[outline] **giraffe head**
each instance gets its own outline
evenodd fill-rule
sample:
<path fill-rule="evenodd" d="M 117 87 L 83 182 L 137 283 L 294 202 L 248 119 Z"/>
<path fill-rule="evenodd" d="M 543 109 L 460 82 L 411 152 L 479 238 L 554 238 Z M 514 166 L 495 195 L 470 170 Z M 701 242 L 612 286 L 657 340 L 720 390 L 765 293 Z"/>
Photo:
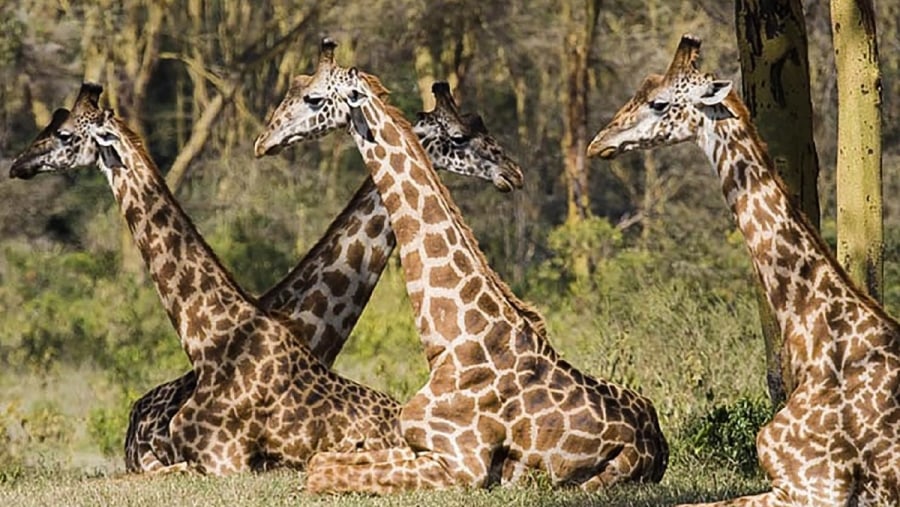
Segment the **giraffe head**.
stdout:
<path fill-rule="evenodd" d="M 286 96 L 273 113 L 264 132 L 256 138 L 254 150 L 257 157 L 276 153 L 286 146 L 294 143 L 323 137 L 335 129 L 346 128 L 350 123 L 352 111 L 346 96 L 350 93 L 357 94 L 361 93 L 352 85 L 359 81 L 359 72 L 356 68 L 345 69 L 334 64 L 334 51 L 337 45 L 331 38 L 323 38 L 317 65 L 314 75 L 300 75 L 295 78 Z M 367 129 L 364 121 L 358 124 L 359 129 Z M 386 94 L 387 90 L 382 89 L 375 92 Z"/>
<path fill-rule="evenodd" d="M 490 136 L 479 114 L 461 115 L 452 96 L 449 84 L 445 82 L 435 82 L 431 87 L 436 100 L 435 107 L 431 112 L 419 112 L 413 129 L 436 169 L 441 169 L 460 174 L 475 176 L 492 181 L 496 188 L 503 192 L 522 187 L 523 181 L 523 173 L 517 163 L 510 158 L 494 138 Z"/>
<path fill-rule="evenodd" d="M 389 93 L 376 77 L 360 72 L 355 68 L 343 68 L 334 64 L 334 50 L 336 43 L 326 38 L 322 43 L 318 64 L 314 74 L 297 76 L 286 96 L 272 114 L 265 131 L 255 141 L 255 152 L 257 157 L 275 153 L 294 143 L 321 137 L 336 129 L 352 127 L 364 137 L 369 138 L 368 125 L 359 107 L 372 95 L 385 99 Z M 521 187 L 523 178 L 521 169 L 488 133 L 480 117 L 460 115 L 446 84 L 436 83 L 433 88 L 437 101 L 433 111 L 420 114 L 414 128 L 435 168 L 478 177 L 491 181 L 501 192 Z"/>
<path fill-rule="evenodd" d="M 10 171 L 10 177 L 16 178 L 29 179 L 41 172 L 59 172 L 82 167 L 96 165 L 99 149 L 92 137 L 97 124 L 102 120 L 103 113 L 98 104 L 102 86 L 92 83 L 84 83 L 71 111 L 64 109 L 56 110 L 50 123 L 37 137 L 14 161 Z"/>
<path fill-rule="evenodd" d="M 615 115 L 610 123 L 595 136 L 588 148 L 588 156 L 597 156 L 608 159 L 635 149 L 647 149 L 663 145 L 670 145 L 696 139 L 702 129 L 715 121 L 737 116 L 726 100 L 733 89 L 731 81 L 717 80 L 711 75 L 699 72 L 696 61 L 699 54 L 700 40 L 692 35 L 683 35 L 666 75 L 651 75 L 646 78 L 637 92 Z"/>

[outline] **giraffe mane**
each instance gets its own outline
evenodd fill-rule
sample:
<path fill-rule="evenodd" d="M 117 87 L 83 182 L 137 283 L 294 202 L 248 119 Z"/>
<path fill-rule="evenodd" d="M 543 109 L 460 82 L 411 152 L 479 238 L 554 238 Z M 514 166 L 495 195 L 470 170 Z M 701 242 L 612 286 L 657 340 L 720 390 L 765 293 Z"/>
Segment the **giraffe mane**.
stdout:
<path fill-rule="evenodd" d="M 116 129 L 133 148 L 135 153 L 140 157 L 140 161 L 148 168 L 155 178 L 159 178 L 163 192 L 167 193 L 172 204 L 181 214 L 189 226 L 197 229 L 189 215 L 185 212 L 167 184 L 154 160 L 150 156 L 140 136 L 127 126 L 126 122 L 114 115 L 111 119 Z M 247 293 L 241 285 L 237 283 L 232 274 L 223 264 L 205 239 L 198 231 L 196 235 L 202 246 L 208 253 L 211 260 L 235 290 L 247 301 L 256 304 L 256 298 Z"/>
<path fill-rule="evenodd" d="M 514 309 L 523 316 L 539 336 L 546 339 L 546 324 L 544 318 L 534 306 L 520 299 L 490 266 L 471 229 L 462 218 L 462 214 L 458 206 L 451 197 L 446 186 L 435 176 L 433 180 L 440 194 L 446 203 L 462 234 L 462 240 L 470 246 L 481 269 L 488 279 Z M 418 139 L 413 133 L 412 126 L 401 111 L 396 107 L 386 102 L 382 102 L 383 109 L 400 128 L 401 134 L 406 140 L 408 145 L 417 152 L 418 157 L 431 167 L 431 163 Z M 373 87 L 372 91 L 380 95 L 388 92 L 376 76 L 360 72 L 368 86 Z"/>
<path fill-rule="evenodd" d="M 895 326 L 900 327 L 896 320 L 886 313 L 885 308 L 851 279 L 844 267 L 838 262 L 831 248 L 825 242 L 817 230 L 812 224 L 800 204 L 796 200 L 773 163 L 766 144 L 759 134 L 755 124 L 752 120 L 749 110 L 736 91 L 732 90 L 726 97 L 723 103 L 737 118 L 722 121 L 726 122 L 739 121 L 743 125 L 751 141 L 761 148 L 762 157 L 776 185 L 787 197 L 792 205 L 787 207 L 791 218 L 809 233 L 811 240 L 816 247 L 828 260 L 835 270 L 838 276 L 848 288 L 853 295 L 861 300 L 869 310 L 881 319 L 890 322 Z"/>

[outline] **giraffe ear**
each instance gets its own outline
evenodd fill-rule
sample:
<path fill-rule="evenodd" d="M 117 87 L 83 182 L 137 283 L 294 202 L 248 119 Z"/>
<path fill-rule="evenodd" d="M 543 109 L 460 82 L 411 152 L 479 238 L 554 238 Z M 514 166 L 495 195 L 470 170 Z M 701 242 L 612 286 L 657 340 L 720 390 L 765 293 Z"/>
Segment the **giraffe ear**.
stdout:
<path fill-rule="evenodd" d="M 116 149 L 109 145 L 100 145 L 99 152 L 102 164 L 109 169 L 124 168 L 124 164 Z"/>
<path fill-rule="evenodd" d="M 712 82 L 704 94 L 699 98 L 699 102 L 703 104 L 713 119 L 718 120 L 736 118 L 737 116 L 728 105 L 726 100 L 732 88 L 732 81 L 723 80 L 718 80 Z"/>
<path fill-rule="evenodd" d="M 119 135 L 111 130 L 107 127 L 114 119 L 114 112 L 110 109 L 105 109 L 99 124 L 95 127 L 94 136 L 99 146 L 99 153 L 102 164 L 110 169 L 125 167 L 117 150 L 113 147 L 113 143 L 120 140 Z"/>
<path fill-rule="evenodd" d="M 352 127 L 356 132 L 359 135 L 368 142 L 374 142 L 374 136 L 368 126 L 364 112 L 362 110 L 360 105 L 353 105 L 351 102 L 350 109 L 350 122 Z"/>
<path fill-rule="evenodd" d="M 346 97 L 350 110 L 350 119 L 351 127 L 364 139 L 369 142 L 374 142 L 374 136 L 369 128 L 365 115 L 361 109 L 363 105 L 369 98 L 365 92 L 360 91 L 357 87 L 358 83 L 355 82 L 350 85 L 350 90 Z M 352 67 L 347 71 L 350 78 L 355 81 L 360 78 L 359 72 L 356 67 Z"/>
<path fill-rule="evenodd" d="M 463 120 L 470 129 L 474 132 L 484 134 L 488 134 L 488 131 L 480 114 L 475 113 L 471 113 L 463 116 Z"/>
<path fill-rule="evenodd" d="M 707 90 L 700 96 L 699 100 L 703 105 L 711 106 L 722 103 L 730 92 L 732 88 L 732 82 L 728 80 L 717 80 L 711 82 Z"/>

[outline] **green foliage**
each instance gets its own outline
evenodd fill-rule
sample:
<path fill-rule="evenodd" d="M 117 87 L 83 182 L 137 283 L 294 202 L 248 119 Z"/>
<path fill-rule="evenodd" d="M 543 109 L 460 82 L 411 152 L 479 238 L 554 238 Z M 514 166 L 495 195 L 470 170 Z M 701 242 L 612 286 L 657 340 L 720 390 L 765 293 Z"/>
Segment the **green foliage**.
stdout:
<path fill-rule="evenodd" d="M 593 283 L 604 278 L 599 276 L 591 277 L 591 269 L 598 272 L 603 270 L 613 252 L 621 248 L 623 238 L 621 232 L 613 227 L 608 220 L 602 217 L 590 217 L 584 220 L 575 222 L 567 222 L 555 228 L 549 233 L 547 243 L 554 255 L 541 266 L 536 275 L 538 283 L 554 285 L 557 290 L 549 292 L 578 297 L 595 287 Z"/>
<path fill-rule="evenodd" d="M 27 434 L 30 441 L 40 444 L 66 445 L 70 443 L 74 429 L 71 424 L 71 420 L 65 416 L 55 403 L 47 401 L 41 401 L 31 408 L 22 421 L 22 425 Z"/>
<path fill-rule="evenodd" d="M 57 249 L 27 252 L 8 247 L 3 272 L 5 283 L 0 289 L 0 298 L 16 304 L 16 311 L 0 314 L 0 362 L 14 367 L 47 371 L 62 363 L 75 364 L 94 363 L 107 370 L 125 391 L 141 383 L 158 368 L 183 368 L 184 360 L 155 292 L 127 274 L 117 272 L 117 257 L 109 252 L 68 252 Z"/>
<path fill-rule="evenodd" d="M 58 453 L 71 447 L 77 430 L 73 420 L 64 413 L 56 402 L 48 400 L 39 400 L 29 405 L 17 398 L 0 401 L 0 483 L 13 482 L 21 478 L 29 467 L 51 465 L 51 461 L 44 458 L 45 453 Z"/>
<path fill-rule="evenodd" d="M 118 456 L 122 451 L 124 444 L 124 438 L 128 423 L 128 417 L 130 409 L 130 404 L 122 402 L 112 407 L 97 407 L 90 411 L 87 423 L 87 429 L 91 439 L 96 445 L 104 456 L 111 457 Z"/>
<path fill-rule="evenodd" d="M 537 267 L 526 297 L 539 303 L 547 318 L 553 344 L 579 368 L 638 390 L 653 400 L 666 431 L 683 423 L 689 415 L 718 403 L 764 392 L 763 377 L 764 354 L 759 329 L 755 295 L 743 243 L 732 239 L 721 230 L 710 227 L 700 239 L 675 241 L 669 238 L 679 234 L 677 217 L 666 218 L 657 225 L 665 232 L 649 249 L 638 245 L 643 239 L 623 233 L 598 217 L 579 225 L 558 227 L 549 235 L 556 254 Z M 592 257 L 593 270 L 576 278 L 570 275 L 568 259 L 592 252 L 604 253 Z M 749 358 L 752 364 L 745 368 L 731 368 L 735 357 Z M 703 245 L 703 251 L 693 245 Z"/>
<path fill-rule="evenodd" d="M 428 373 L 423 357 L 422 348 L 411 312 L 402 272 L 397 263 L 391 262 L 385 271 L 370 301 L 353 331 L 347 344 L 335 364 L 335 369 L 344 375 L 386 392 L 401 400 L 407 399 L 425 383 Z"/>
<path fill-rule="evenodd" d="M 0 32 L 3 36 L 0 40 L 0 68 L 5 67 L 14 63 L 20 58 L 23 50 L 23 38 L 25 37 L 26 29 L 25 23 L 20 19 L 14 16 L 9 15 L 0 10 L 0 27 Z"/>
<path fill-rule="evenodd" d="M 14 480 L 20 474 L 23 465 L 22 448 L 23 443 L 21 438 L 16 438 L 14 434 L 22 419 L 18 402 L 13 401 L 0 404 L 0 484 Z"/>
<path fill-rule="evenodd" d="M 772 418 L 773 414 L 769 400 L 759 397 L 750 398 L 742 397 L 734 402 L 716 406 L 704 414 L 691 418 L 681 432 L 679 450 L 687 456 L 696 458 L 706 463 L 714 462 L 737 469 L 747 475 L 759 474 L 756 446 L 756 436 L 760 428 Z"/>
<path fill-rule="evenodd" d="M 229 266 L 241 285 L 253 293 L 262 293 L 271 286 L 273 273 L 287 273 L 297 260 L 288 249 L 289 244 L 283 241 L 271 241 L 270 238 L 286 238 L 291 236 L 283 223 L 274 222 L 271 218 L 252 210 L 232 221 L 224 222 L 210 238 L 210 245 L 224 263 Z"/>

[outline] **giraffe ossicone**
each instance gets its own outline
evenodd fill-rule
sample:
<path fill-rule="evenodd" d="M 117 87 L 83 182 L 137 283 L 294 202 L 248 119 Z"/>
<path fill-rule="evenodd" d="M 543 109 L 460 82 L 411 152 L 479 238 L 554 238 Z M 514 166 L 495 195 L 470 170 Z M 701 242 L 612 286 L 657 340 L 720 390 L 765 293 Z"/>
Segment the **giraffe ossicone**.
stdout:
<path fill-rule="evenodd" d="M 333 44 L 323 44 L 316 73 L 304 79 L 294 95 L 300 99 L 289 114 L 279 105 L 268 126 L 291 124 L 290 142 L 315 138 L 337 129 L 347 129 L 353 137 L 388 210 L 400 249 L 401 264 L 430 370 L 429 380 L 403 408 L 399 419 L 406 445 L 384 450 L 355 453 L 319 453 L 309 461 L 307 487 L 311 491 L 363 491 L 377 493 L 414 489 L 462 486 L 485 487 L 516 482 L 530 470 L 546 470 L 554 484 L 575 485 L 591 490 L 624 481 L 660 481 L 667 464 L 668 449 L 651 402 L 629 389 L 585 375 L 559 357 L 546 338 L 542 315 L 518 298 L 490 267 L 456 206 L 436 176 L 412 127 L 395 108 L 382 102 L 384 86 L 372 75 L 338 66 L 333 62 Z M 351 102 L 365 120 L 372 139 L 351 126 Z"/>
<path fill-rule="evenodd" d="M 220 474 L 285 465 L 302 469 L 312 453 L 319 451 L 393 448 L 402 443 L 397 422 L 398 405 L 390 397 L 330 372 L 280 319 L 258 308 L 225 270 L 172 195 L 140 139 L 120 119 L 99 109 L 100 86 L 85 84 L 70 113 L 60 113 L 26 150 L 14 160 L 10 176 L 27 178 L 39 172 L 64 171 L 78 167 L 97 166 L 105 176 L 150 273 L 168 315 L 194 368 L 195 386 L 169 417 L 168 432 L 147 443 L 147 466 L 160 470 L 194 468 L 205 473 Z M 152 461 L 159 456 L 171 459 L 167 462 Z"/>
<path fill-rule="evenodd" d="M 307 341 L 314 356 L 330 367 L 343 347 L 371 295 L 396 243 L 386 209 L 371 179 L 367 178 L 345 208 L 331 224 L 325 234 L 291 272 L 256 301 L 262 310 L 277 312 L 295 335 Z M 447 86 L 446 90 L 438 87 L 441 98 L 433 111 L 419 114 L 415 126 L 417 135 L 426 143 L 426 151 L 435 167 L 493 182 L 498 190 L 505 191 L 522 186 L 522 170 L 490 135 L 478 116 L 460 116 Z M 161 444 L 169 441 L 169 423 L 194 390 L 197 375 L 191 370 L 183 376 L 155 387 L 136 401 L 131 408 L 125 442 L 125 466 L 131 472 L 152 471 L 174 461 L 168 446 Z M 279 142 L 290 132 L 278 130 L 269 132 L 264 153 L 275 153 Z"/>
<path fill-rule="evenodd" d="M 869 505 L 900 505 L 900 324 L 885 313 L 882 307 L 854 284 L 787 192 L 750 118 L 749 112 L 729 83 L 701 73 L 696 64 L 701 40 L 687 35 L 682 38 L 666 74 L 649 76 L 634 95 L 591 142 L 587 155 L 611 158 L 628 151 L 693 141 L 706 153 L 718 176 L 724 197 L 746 242 L 755 269 L 782 332 L 785 358 L 796 384 L 785 405 L 760 431 L 756 439 L 760 463 L 772 483 L 772 491 L 714 504 L 742 506 Z"/>

